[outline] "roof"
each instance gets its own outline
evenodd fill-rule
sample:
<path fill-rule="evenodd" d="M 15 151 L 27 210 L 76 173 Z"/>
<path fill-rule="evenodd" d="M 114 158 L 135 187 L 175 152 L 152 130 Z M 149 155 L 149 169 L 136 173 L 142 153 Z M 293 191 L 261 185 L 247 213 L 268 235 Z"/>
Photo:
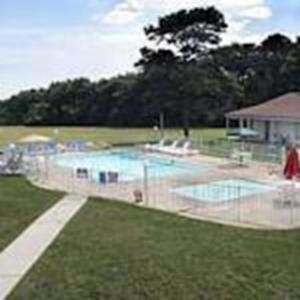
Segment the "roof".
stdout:
<path fill-rule="evenodd" d="M 267 119 L 277 119 L 300 120 L 300 92 L 292 92 L 276 98 L 265 102 L 261 104 L 246 108 L 227 113 L 225 117 L 232 118 L 240 118 L 244 117 L 244 118 Z"/>

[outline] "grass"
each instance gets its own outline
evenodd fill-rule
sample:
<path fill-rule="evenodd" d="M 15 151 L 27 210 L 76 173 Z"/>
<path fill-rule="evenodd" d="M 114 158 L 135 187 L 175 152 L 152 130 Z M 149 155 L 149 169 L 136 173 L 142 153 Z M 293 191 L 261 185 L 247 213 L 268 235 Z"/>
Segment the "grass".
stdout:
<path fill-rule="evenodd" d="M 30 134 L 40 134 L 52 137 L 56 137 L 55 133 L 55 129 L 58 129 L 57 139 L 61 142 L 72 139 L 79 139 L 81 138 L 92 141 L 97 145 L 115 144 L 138 143 L 156 139 L 159 137 L 159 133 L 150 128 L 137 129 L 137 128 L 130 129 L 124 128 L 105 128 L 101 127 L 97 128 L 85 127 L 56 127 L 58 128 L 50 127 L 0 127 L 0 145 L 16 142 L 21 139 L 21 138 Z M 195 138 L 203 137 L 204 138 L 213 138 L 224 137 L 225 133 L 224 129 L 202 129 L 192 129 L 192 136 Z M 173 138 L 177 138 L 182 135 L 181 129 L 169 129 L 165 131 L 167 136 Z"/>
<path fill-rule="evenodd" d="M 15 290 L 8 299 L 61 299 L 102 299 L 109 300 L 180 299 L 190 300 L 195 299 L 279 299 L 300 299 L 300 231 L 280 232 L 263 232 L 241 229 L 195 221 L 162 212 L 143 209 L 124 204 L 96 199 L 91 199 L 88 203 L 70 223 L 38 263 Z"/>
<path fill-rule="evenodd" d="M 63 195 L 60 193 L 56 193 L 40 190 L 31 186 L 24 178 L 18 177 L 0 177 L 0 252 L 22 232 L 34 220 L 58 200 Z"/>

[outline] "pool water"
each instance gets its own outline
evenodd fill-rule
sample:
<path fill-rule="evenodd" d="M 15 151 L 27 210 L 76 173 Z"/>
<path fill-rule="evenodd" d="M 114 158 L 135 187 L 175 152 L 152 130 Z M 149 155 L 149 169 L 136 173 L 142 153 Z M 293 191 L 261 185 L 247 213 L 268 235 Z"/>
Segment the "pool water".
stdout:
<path fill-rule="evenodd" d="M 120 181 L 129 181 L 144 178 L 144 174 L 145 164 L 147 167 L 149 177 L 162 177 L 195 173 L 196 174 L 205 172 L 212 167 L 208 164 L 193 164 L 189 162 L 176 160 L 177 159 L 170 159 L 156 155 L 148 155 L 142 151 L 132 150 L 120 150 L 118 151 L 104 151 L 91 153 L 73 154 L 67 154 L 59 155 L 53 158 L 55 163 L 60 166 L 73 168 L 75 170 L 78 168 L 85 168 L 91 172 L 94 179 L 99 178 L 99 172 L 118 172 Z"/>
<path fill-rule="evenodd" d="M 179 194 L 179 195 L 205 202 L 215 203 L 227 201 L 237 199 L 243 197 L 269 192 L 276 189 L 276 187 L 272 185 L 266 183 L 248 180 L 246 179 L 226 179 L 228 180 L 217 181 L 205 184 L 194 185 L 181 187 L 173 189 L 172 192 Z"/>

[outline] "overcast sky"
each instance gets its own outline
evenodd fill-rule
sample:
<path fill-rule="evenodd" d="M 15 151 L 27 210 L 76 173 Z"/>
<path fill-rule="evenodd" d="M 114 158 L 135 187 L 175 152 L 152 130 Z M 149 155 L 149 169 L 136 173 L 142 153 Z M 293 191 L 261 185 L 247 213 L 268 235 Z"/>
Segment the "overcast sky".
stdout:
<path fill-rule="evenodd" d="M 139 50 L 145 42 L 143 34 L 143 27 L 147 24 L 155 22 L 158 16 L 175 11 L 182 8 L 191 8 L 199 6 L 214 5 L 224 13 L 230 26 L 228 32 L 224 37 L 224 42 L 229 43 L 235 41 L 251 41 L 258 42 L 270 33 L 279 31 L 294 37 L 299 33 L 300 25 L 300 0 L 144 0 L 53 0 L 49 1 L 35 0 L 0 0 L 0 99 L 4 99 L 22 89 L 35 88 L 48 85 L 52 81 L 82 76 L 97 79 L 133 70 L 133 64 L 139 56 Z"/>

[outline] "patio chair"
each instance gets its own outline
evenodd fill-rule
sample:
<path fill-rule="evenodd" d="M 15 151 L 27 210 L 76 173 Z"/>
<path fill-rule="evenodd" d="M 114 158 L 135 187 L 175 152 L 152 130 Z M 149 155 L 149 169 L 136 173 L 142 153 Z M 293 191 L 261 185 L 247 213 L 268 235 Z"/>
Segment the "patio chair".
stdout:
<path fill-rule="evenodd" d="M 187 140 L 182 143 L 178 143 L 175 149 L 171 150 L 171 152 L 170 153 L 178 156 L 182 156 L 195 155 L 199 153 L 199 151 L 195 149 L 191 149 L 191 141 Z"/>
<path fill-rule="evenodd" d="M 154 150 L 159 147 L 163 146 L 166 141 L 165 139 L 161 139 L 158 143 L 153 144 L 149 144 L 149 143 L 143 146 L 144 149 L 147 150 Z"/>
<path fill-rule="evenodd" d="M 15 156 L 11 157 L 7 162 L 6 166 L 6 170 L 10 173 L 15 174 L 21 171 L 23 159 L 23 155 L 24 154 L 20 153 Z"/>
<path fill-rule="evenodd" d="M 0 162 L 0 174 L 6 174 L 7 170 L 7 162 L 6 162 L 2 160 Z"/>
<path fill-rule="evenodd" d="M 237 149 L 233 149 L 232 153 L 230 155 L 230 159 L 235 163 L 236 163 L 241 166 L 246 166 L 250 164 L 252 160 L 252 153 L 250 152 L 241 151 Z"/>
<path fill-rule="evenodd" d="M 171 144 L 166 146 L 164 145 L 160 147 L 159 147 L 158 151 L 164 153 L 168 154 L 172 154 L 172 153 L 178 146 L 182 141 L 183 140 L 176 140 L 171 143 Z"/>
<path fill-rule="evenodd" d="M 161 139 L 159 143 L 155 144 L 146 144 L 145 146 L 145 150 L 152 151 L 156 151 L 160 152 L 161 150 L 163 153 L 163 149 L 172 145 L 172 141 L 168 139 Z"/>

